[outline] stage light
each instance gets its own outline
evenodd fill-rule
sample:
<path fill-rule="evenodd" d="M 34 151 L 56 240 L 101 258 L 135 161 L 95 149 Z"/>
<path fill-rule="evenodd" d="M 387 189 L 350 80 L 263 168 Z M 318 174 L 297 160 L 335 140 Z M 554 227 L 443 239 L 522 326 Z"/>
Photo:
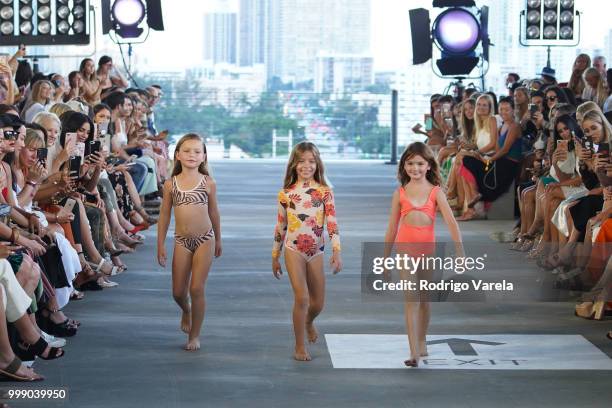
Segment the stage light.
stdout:
<path fill-rule="evenodd" d="M 575 29 L 576 17 L 580 15 L 574 8 L 575 3 L 574 0 L 526 0 L 526 9 L 521 14 L 521 22 L 525 20 L 525 29 L 521 31 L 521 44 L 526 45 L 562 45 L 573 46 L 577 45 L 577 40 L 575 37 Z"/>
<path fill-rule="evenodd" d="M 479 24 L 474 15 L 464 9 L 457 8 L 447 10 L 440 14 L 434 23 L 434 38 L 441 50 L 450 54 L 457 55 L 467 53 L 473 51 L 480 41 L 480 29 Z"/>
<path fill-rule="evenodd" d="M 102 30 L 104 35 L 113 30 L 119 37 L 126 38 L 138 38 L 144 33 L 144 27 L 141 26 L 146 17 L 148 28 L 159 30 L 163 30 L 163 21 L 161 11 L 161 4 L 160 0 L 116 0 L 111 4 L 111 0 L 102 0 Z"/>
<path fill-rule="evenodd" d="M 90 40 L 89 27 L 89 0 L 0 0 L 0 44 L 5 45 L 66 45 L 89 44 Z"/>
<path fill-rule="evenodd" d="M 441 58 L 435 61 L 441 76 L 458 76 L 469 75 L 478 64 L 481 59 L 488 61 L 488 49 L 490 44 L 488 36 L 488 7 L 484 6 L 479 10 L 480 20 L 472 10 L 476 7 L 473 1 L 465 0 L 457 0 L 453 1 L 434 1 L 434 7 L 443 7 L 453 5 L 438 15 L 430 30 L 429 23 L 429 12 L 425 9 L 416 9 L 410 10 L 410 19 L 413 49 L 413 64 L 424 63 L 432 58 L 432 42 L 440 50 Z M 477 56 L 476 49 L 482 43 L 482 54 Z"/>

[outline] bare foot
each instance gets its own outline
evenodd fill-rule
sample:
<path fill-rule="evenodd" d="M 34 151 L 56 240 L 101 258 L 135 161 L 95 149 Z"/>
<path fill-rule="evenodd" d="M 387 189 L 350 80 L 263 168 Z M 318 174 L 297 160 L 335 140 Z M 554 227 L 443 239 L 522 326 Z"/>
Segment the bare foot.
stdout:
<path fill-rule="evenodd" d="M 194 338 L 196 339 L 190 339 L 186 345 L 185 345 L 184 349 L 188 351 L 195 351 L 200 349 L 200 343 L 199 338 Z"/>
<path fill-rule="evenodd" d="M 306 323 L 307 336 L 308 338 L 309 343 L 313 344 L 317 342 L 318 336 L 318 332 L 316 328 L 313 323 Z"/>
<path fill-rule="evenodd" d="M 191 312 L 187 313 L 183 312 L 182 314 L 181 321 L 181 330 L 186 333 L 189 334 L 189 333 L 191 329 Z"/>
<path fill-rule="evenodd" d="M 20 366 L 14 374 L 17 376 L 26 378 L 30 381 L 39 381 L 44 379 L 44 377 L 36 373 L 32 368 L 28 367 L 24 364 L 21 364 Z M 8 366 L 11 362 L 7 362 L 3 359 L 0 359 L 0 363 L 3 367 Z"/>
<path fill-rule="evenodd" d="M 296 348 L 294 355 L 294 359 L 298 361 L 311 361 L 312 359 L 306 348 Z"/>

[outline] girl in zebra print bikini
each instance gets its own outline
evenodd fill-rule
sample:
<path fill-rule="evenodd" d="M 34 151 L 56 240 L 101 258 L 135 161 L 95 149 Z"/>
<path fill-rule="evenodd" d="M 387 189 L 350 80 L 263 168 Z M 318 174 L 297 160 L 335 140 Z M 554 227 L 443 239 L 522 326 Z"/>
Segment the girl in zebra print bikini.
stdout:
<path fill-rule="evenodd" d="M 164 183 L 164 192 L 158 225 L 158 247 L 157 254 L 160 265 L 165 267 L 166 259 L 165 240 L 173 207 L 175 218 L 175 241 L 172 265 L 172 286 L 174 299 L 182 310 L 181 329 L 189 335 L 185 349 L 191 351 L 200 349 L 199 338 L 205 311 L 205 283 L 214 257 L 218 257 L 222 254 L 220 220 L 216 196 L 216 184 L 207 170 L 206 147 L 200 137 L 195 134 L 187 134 L 178 141 L 175 151 L 172 177 Z"/>

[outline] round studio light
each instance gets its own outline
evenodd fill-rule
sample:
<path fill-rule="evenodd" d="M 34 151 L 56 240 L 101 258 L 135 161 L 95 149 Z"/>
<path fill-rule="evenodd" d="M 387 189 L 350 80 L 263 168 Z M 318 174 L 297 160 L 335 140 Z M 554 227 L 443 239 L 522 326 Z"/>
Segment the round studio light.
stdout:
<path fill-rule="evenodd" d="M 561 7 L 568 9 L 568 8 L 572 8 L 574 5 L 574 0 L 561 0 Z"/>
<path fill-rule="evenodd" d="M 553 24 L 556 22 L 557 18 L 557 14 L 555 11 L 549 10 L 544 13 L 544 21 L 548 24 Z"/>
<path fill-rule="evenodd" d="M 39 19 L 43 19 L 44 20 L 49 19 L 51 12 L 51 10 L 49 6 L 41 6 L 43 7 L 39 7 L 38 10 L 37 14 Z"/>
<path fill-rule="evenodd" d="M 60 7 L 57 10 L 57 14 L 60 19 L 66 19 L 70 13 L 70 9 L 66 6 L 65 5 Z"/>
<path fill-rule="evenodd" d="M 50 21 L 40 21 L 38 25 L 38 33 L 41 34 L 49 34 L 50 32 L 51 26 L 49 22 Z"/>
<path fill-rule="evenodd" d="M 62 34 L 66 34 L 69 32 L 70 26 L 66 20 L 63 20 L 59 22 L 57 26 L 57 31 Z"/>
<path fill-rule="evenodd" d="M 573 21 L 573 15 L 571 11 L 565 11 L 561 13 L 560 20 L 562 24 L 571 24 Z"/>
<path fill-rule="evenodd" d="M 560 37 L 563 39 L 572 39 L 573 37 L 573 29 L 569 26 L 562 26 L 560 30 Z"/>
<path fill-rule="evenodd" d="M 49 0 L 39 0 L 38 3 L 44 5 L 48 4 L 51 1 Z"/>
<path fill-rule="evenodd" d="M 541 0 L 528 0 L 527 2 L 528 8 L 539 8 L 541 4 Z"/>
<path fill-rule="evenodd" d="M 115 21 L 124 26 L 134 26 L 140 23 L 145 18 L 145 6 L 141 0 L 116 0 L 112 7 L 111 12 Z"/>
<path fill-rule="evenodd" d="M 27 20 L 28 20 L 32 17 L 33 13 L 33 11 L 31 7 L 28 6 L 26 7 L 21 8 L 19 13 L 22 19 Z"/>
<path fill-rule="evenodd" d="M 0 0 L 0 4 L 1 3 L 5 5 L 9 5 L 13 3 L 13 1 L 11 0 Z"/>
<path fill-rule="evenodd" d="M 556 8 L 557 6 L 558 1 L 556 0 L 544 0 L 544 4 L 546 8 Z"/>
<path fill-rule="evenodd" d="M 540 12 L 535 10 L 531 10 L 533 11 L 529 11 L 527 15 L 527 21 L 531 24 L 538 24 L 540 21 Z"/>
<path fill-rule="evenodd" d="M 450 54 L 462 54 L 471 52 L 476 48 L 480 40 L 480 26 L 475 16 L 466 10 L 459 8 L 454 8 L 445 11 L 438 16 L 434 23 L 434 38 L 441 50 Z"/>
<path fill-rule="evenodd" d="M 73 15 L 75 19 L 80 19 L 84 17 L 85 13 L 85 11 L 83 7 L 81 6 L 75 6 L 73 10 Z"/>
<path fill-rule="evenodd" d="M 12 34 L 14 30 L 14 26 L 13 25 L 11 22 L 2 22 L 4 23 L 0 24 L 0 32 L 4 35 L 8 35 Z"/>
<path fill-rule="evenodd" d="M 546 39 L 555 39 L 557 35 L 557 31 L 555 27 L 553 26 L 546 26 L 543 32 L 545 40 Z"/>
<path fill-rule="evenodd" d="M 80 34 L 84 32 L 85 28 L 84 22 L 80 20 L 78 20 L 74 22 L 72 27 L 74 32 L 77 34 Z"/>
<path fill-rule="evenodd" d="M 529 26 L 527 29 L 527 37 L 530 39 L 535 39 L 539 38 L 540 34 L 540 30 L 538 26 Z"/>
<path fill-rule="evenodd" d="M 29 21 L 25 21 L 20 24 L 20 30 L 21 34 L 28 35 L 32 32 L 33 27 L 31 22 Z"/>
<path fill-rule="evenodd" d="M 13 15 L 14 15 L 12 6 L 11 7 L 6 6 L 1 9 L 0 10 L 0 18 L 7 20 L 12 19 Z"/>

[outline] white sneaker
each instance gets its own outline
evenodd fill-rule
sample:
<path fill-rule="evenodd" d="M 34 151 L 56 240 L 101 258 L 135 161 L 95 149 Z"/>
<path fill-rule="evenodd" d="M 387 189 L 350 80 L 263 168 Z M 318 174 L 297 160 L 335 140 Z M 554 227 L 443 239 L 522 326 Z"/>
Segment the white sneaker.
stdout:
<path fill-rule="evenodd" d="M 66 344 L 66 340 L 63 338 L 56 337 L 47 333 L 43 331 L 41 331 L 41 337 L 48 343 L 50 347 L 57 347 L 55 348 L 64 347 Z"/>

